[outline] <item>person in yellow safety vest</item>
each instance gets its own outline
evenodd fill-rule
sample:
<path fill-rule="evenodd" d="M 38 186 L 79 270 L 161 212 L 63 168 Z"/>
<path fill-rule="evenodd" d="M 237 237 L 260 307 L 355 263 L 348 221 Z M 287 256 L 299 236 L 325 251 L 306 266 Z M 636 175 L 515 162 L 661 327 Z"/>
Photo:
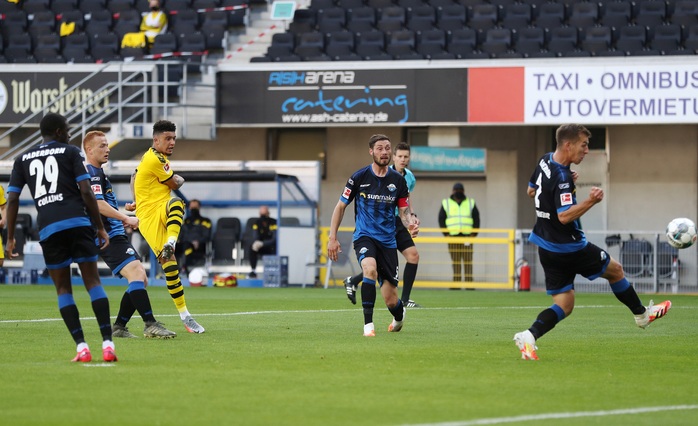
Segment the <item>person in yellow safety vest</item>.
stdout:
<path fill-rule="evenodd" d="M 140 27 L 140 31 L 143 32 L 149 45 L 152 45 L 157 35 L 167 32 L 168 22 L 167 16 L 161 9 L 159 0 L 149 0 L 149 6 L 151 11 L 143 16 Z"/>
<path fill-rule="evenodd" d="M 438 218 L 439 226 L 446 230 L 443 235 L 451 237 L 477 236 L 477 232 L 472 231 L 480 227 L 480 215 L 474 199 L 467 197 L 464 193 L 464 187 L 462 183 L 457 183 L 453 185 L 452 196 L 443 200 Z M 448 243 L 448 249 L 452 260 L 453 274 L 453 282 L 465 281 L 469 282 L 473 281 L 472 263 L 473 259 L 473 246 L 469 243 Z"/>

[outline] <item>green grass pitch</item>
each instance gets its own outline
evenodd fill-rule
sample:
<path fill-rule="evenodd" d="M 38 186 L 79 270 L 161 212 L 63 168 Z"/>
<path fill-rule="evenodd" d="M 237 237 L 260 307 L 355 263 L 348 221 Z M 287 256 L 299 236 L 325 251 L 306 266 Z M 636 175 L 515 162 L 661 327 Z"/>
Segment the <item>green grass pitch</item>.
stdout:
<path fill-rule="evenodd" d="M 695 425 L 698 414 L 698 296 L 669 295 L 674 305 L 669 314 L 644 331 L 636 327 L 629 311 L 610 294 L 578 294 L 576 311 L 538 342 L 540 362 L 522 361 L 511 337 L 531 324 L 538 312 L 552 303 L 543 293 L 429 290 L 415 289 L 412 297 L 426 308 L 409 310 L 401 333 L 387 333 L 390 315 L 379 300 L 375 314 L 376 338 L 363 338 L 361 305 L 351 305 L 342 289 L 186 288 L 187 304 L 197 320 L 208 330 L 202 335 L 187 334 L 164 287 L 148 288 L 157 318 L 179 334 L 174 340 L 116 339 L 117 364 L 101 363 L 100 340 L 85 288 L 74 288 L 93 362 L 86 364 L 70 363 L 76 349 L 58 313 L 54 286 L 4 285 L 0 287 L 0 423 L 7 425 L 380 425 L 424 424 L 473 425 L 479 424 L 574 425 Z M 125 287 L 107 286 L 113 317 Z M 129 324 L 131 331 L 141 336 L 143 321 L 137 315 Z M 666 299 L 664 295 L 652 295 L 656 302 Z"/>

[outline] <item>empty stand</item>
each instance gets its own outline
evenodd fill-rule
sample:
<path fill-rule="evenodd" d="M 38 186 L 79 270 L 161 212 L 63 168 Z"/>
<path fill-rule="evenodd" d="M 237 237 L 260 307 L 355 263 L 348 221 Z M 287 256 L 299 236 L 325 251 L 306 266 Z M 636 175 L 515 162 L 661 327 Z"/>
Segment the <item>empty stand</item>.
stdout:
<path fill-rule="evenodd" d="M 397 60 L 418 59 L 423 59 L 423 56 L 415 52 L 416 40 L 414 31 L 406 29 L 402 30 L 391 32 L 388 38 L 386 49 L 386 53 L 393 56 L 393 58 Z"/>
<path fill-rule="evenodd" d="M 681 28 L 677 25 L 658 25 L 660 26 L 653 27 L 651 31 L 653 34 L 650 43 L 651 49 L 659 51 L 662 54 L 672 54 L 679 49 L 681 41 Z"/>
<path fill-rule="evenodd" d="M 342 30 L 345 27 L 347 19 L 345 9 L 337 7 L 322 9 L 317 12 L 317 28 L 320 32 L 325 33 Z"/>
<path fill-rule="evenodd" d="M 385 32 L 402 30 L 406 22 L 406 11 L 403 7 L 397 6 L 389 6 L 379 10 L 379 17 L 376 26 L 378 29 Z"/>
<path fill-rule="evenodd" d="M 609 50 L 612 45 L 612 29 L 609 27 L 599 26 L 601 27 L 592 27 L 584 29 L 584 36 L 581 44 L 582 50 L 586 51 L 593 55 L 597 56 Z"/>
<path fill-rule="evenodd" d="M 568 21 L 568 25 L 580 28 L 590 27 L 596 25 L 599 19 L 599 3 L 589 2 L 578 2 L 571 5 Z"/>
<path fill-rule="evenodd" d="M 103 34 L 110 33 L 112 28 L 113 20 L 112 14 L 106 10 L 102 10 L 91 13 L 91 17 L 89 21 L 88 20 L 85 27 L 85 31 L 89 34 L 94 37 L 98 34 Z"/>
<path fill-rule="evenodd" d="M 437 12 L 437 27 L 443 30 L 455 30 L 463 28 L 468 18 L 467 10 L 465 6 L 458 4 L 449 4 L 451 5 L 440 6 Z"/>
<path fill-rule="evenodd" d="M 627 55 L 635 55 L 636 53 L 645 49 L 647 41 L 647 35 L 646 26 L 630 25 L 629 26 L 625 26 L 618 29 L 618 37 L 616 43 L 616 49 L 623 52 Z"/>
<path fill-rule="evenodd" d="M 310 32 L 306 33 L 300 34 L 294 53 L 303 60 L 308 60 L 308 58 L 316 57 L 324 54 L 324 34 L 320 32 Z"/>
<path fill-rule="evenodd" d="M 557 3 L 544 3 L 538 7 L 538 13 L 535 22 L 536 26 L 550 29 L 562 26 L 566 19 L 565 4 Z"/>
<path fill-rule="evenodd" d="M 545 47 L 546 37 L 546 29 L 539 27 L 527 27 L 519 30 L 515 48 L 516 51 L 520 53 L 525 57 L 530 57 L 538 55 Z"/>
<path fill-rule="evenodd" d="M 433 29 L 425 31 L 421 31 L 417 33 L 416 44 L 416 51 L 427 59 L 442 58 L 442 54 L 446 49 L 446 35 L 445 31 L 438 29 Z"/>
<path fill-rule="evenodd" d="M 493 57 L 498 57 L 510 50 L 512 43 L 512 30 L 505 28 L 493 28 L 488 30 L 487 29 L 485 41 L 481 45 L 481 50 Z"/>
<path fill-rule="evenodd" d="M 464 58 L 473 53 L 477 44 L 477 33 L 471 28 L 461 28 L 463 29 L 454 30 L 449 33 L 447 50 L 457 58 L 460 59 Z"/>
<path fill-rule="evenodd" d="M 375 29 L 376 22 L 377 18 L 375 9 L 371 7 L 360 7 L 356 8 L 353 8 L 348 11 L 348 18 L 347 29 L 356 33 L 370 31 Z"/>
<path fill-rule="evenodd" d="M 518 29 L 527 27 L 532 24 L 533 18 L 532 8 L 530 4 L 524 3 L 515 3 L 504 6 L 503 11 L 504 15 L 501 22 L 503 27 L 513 29 Z"/>
<path fill-rule="evenodd" d="M 499 12 L 501 7 L 493 4 L 479 4 L 472 6 L 470 16 L 468 22 L 468 26 L 476 30 L 486 30 L 495 27 L 499 20 Z"/>
<path fill-rule="evenodd" d="M 176 35 L 172 33 L 164 33 L 156 36 L 154 40 L 153 44 L 150 48 L 149 53 L 152 54 L 159 54 L 172 52 L 176 52 L 178 49 L 178 39 Z"/>
<path fill-rule="evenodd" d="M 579 36 L 578 29 L 573 27 L 559 27 L 550 29 L 549 36 L 549 40 L 546 48 L 557 56 L 565 56 L 579 49 L 578 48 Z"/>

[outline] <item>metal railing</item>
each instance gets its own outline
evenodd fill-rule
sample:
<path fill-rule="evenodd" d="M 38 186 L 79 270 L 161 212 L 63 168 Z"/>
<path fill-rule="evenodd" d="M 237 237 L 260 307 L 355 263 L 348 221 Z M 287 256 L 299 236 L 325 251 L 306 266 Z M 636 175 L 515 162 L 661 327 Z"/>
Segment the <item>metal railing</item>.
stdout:
<path fill-rule="evenodd" d="M 215 85 L 208 85 L 189 81 L 187 68 L 187 64 L 175 61 L 164 61 L 156 63 L 122 63 L 111 63 L 99 66 L 46 105 L 40 110 L 28 115 L 16 124 L 0 134 L 0 141 L 19 130 L 37 122 L 38 118 L 57 108 L 67 98 L 74 98 L 77 91 L 107 74 L 115 78 L 93 91 L 95 95 L 68 109 L 63 115 L 67 118 L 72 130 L 71 140 L 84 137 L 87 132 L 95 127 L 116 125 L 117 137 L 123 137 L 124 125 L 132 123 L 145 124 L 157 117 L 168 119 L 176 108 L 181 108 L 180 125 L 180 136 L 185 137 L 190 123 L 189 108 L 201 108 L 210 110 L 210 121 L 204 124 L 211 126 L 210 138 L 215 138 L 215 104 L 199 105 L 188 103 L 188 87 L 215 89 Z M 6 151 L 0 155 L 0 160 L 8 160 L 32 145 L 41 141 L 40 130 L 38 129 L 19 142 L 15 143 Z M 169 80 L 169 67 L 181 67 L 181 80 Z M 175 88 L 180 95 L 176 97 L 169 95 L 170 88 Z M 162 79 L 158 75 L 158 66 L 162 68 Z M 66 68 L 66 73 L 75 72 L 70 68 Z M 94 108 L 102 104 L 107 104 L 102 108 Z"/>

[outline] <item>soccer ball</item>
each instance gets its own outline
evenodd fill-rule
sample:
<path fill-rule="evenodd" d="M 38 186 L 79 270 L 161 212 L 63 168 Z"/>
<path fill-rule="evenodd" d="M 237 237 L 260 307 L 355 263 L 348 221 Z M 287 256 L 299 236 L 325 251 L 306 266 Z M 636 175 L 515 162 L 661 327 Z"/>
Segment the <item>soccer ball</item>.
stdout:
<path fill-rule="evenodd" d="M 678 249 L 688 248 L 694 244 L 698 238 L 698 236 L 695 223 L 691 220 L 687 218 L 675 218 L 667 225 L 666 232 L 666 236 L 669 244 Z"/>

